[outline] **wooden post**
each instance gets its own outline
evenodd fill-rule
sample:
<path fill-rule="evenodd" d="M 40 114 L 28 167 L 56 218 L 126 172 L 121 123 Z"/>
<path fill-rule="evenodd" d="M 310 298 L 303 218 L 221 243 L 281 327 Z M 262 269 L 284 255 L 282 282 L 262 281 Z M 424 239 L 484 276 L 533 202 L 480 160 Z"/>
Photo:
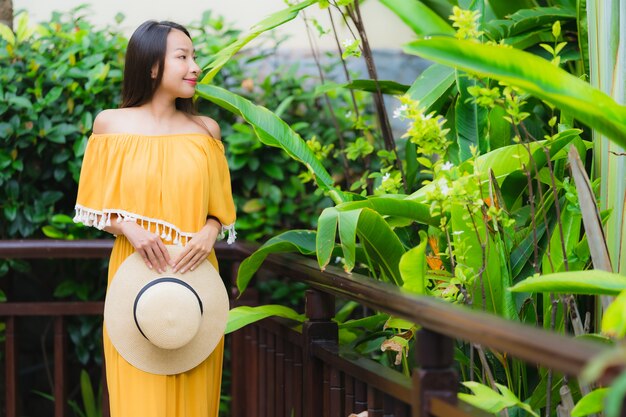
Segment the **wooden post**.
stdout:
<path fill-rule="evenodd" d="M 55 417 L 65 417 L 66 414 L 67 402 L 65 378 L 66 352 L 66 338 L 64 316 L 57 316 L 54 320 L 54 356 L 55 360 L 54 373 L 54 397 L 55 403 L 54 407 L 55 411 Z"/>
<path fill-rule="evenodd" d="M 5 337 L 6 358 L 5 359 L 5 373 L 6 377 L 5 381 L 6 389 L 6 417 L 17 417 L 17 378 L 16 370 L 18 357 L 17 356 L 15 328 L 15 316 L 8 316 L 6 320 Z"/>
<path fill-rule="evenodd" d="M 307 290 L 305 298 L 305 313 L 308 320 L 303 325 L 302 331 L 303 339 L 303 366 L 304 388 L 304 417 L 318 417 L 323 415 L 323 363 L 315 358 L 312 353 L 313 344 L 320 341 L 338 341 L 338 325 L 331 320 L 335 312 L 335 303 L 334 296 L 314 290 Z"/>
<path fill-rule="evenodd" d="M 458 381 L 457 371 L 453 368 L 454 358 L 454 340 L 428 329 L 421 329 L 417 335 L 417 362 L 420 367 L 413 372 L 413 379 L 414 401 L 412 405 L 412 417 L 430 417 L 430 398 L 437 397 L 453 405 L 457 404 Z"/>

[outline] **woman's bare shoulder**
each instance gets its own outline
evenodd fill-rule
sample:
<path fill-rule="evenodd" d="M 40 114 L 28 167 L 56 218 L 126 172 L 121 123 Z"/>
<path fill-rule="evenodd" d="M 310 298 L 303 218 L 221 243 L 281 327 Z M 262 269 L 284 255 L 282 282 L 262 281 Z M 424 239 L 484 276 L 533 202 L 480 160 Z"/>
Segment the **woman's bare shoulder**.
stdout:
<path fill-rule="evenodd" d="M 134 113 L 134 109 L 130 108 L 122 108 L 118 109 L 107 109 L 100 112 L 96 117 L 93 124 L 93 134 L 119 133 L 124 131 L 124 122 L 128 122 L 129 116 Z"/>
<path fill-rule="evenodd" d="M 207 116 L 199 115 L 195 115 L 197 116 L 192 116 L 192 120 L 204 130 L 208 134 L 215 139 L 221 140 L 221 130 L 218 123 L 213 119 Z"/>

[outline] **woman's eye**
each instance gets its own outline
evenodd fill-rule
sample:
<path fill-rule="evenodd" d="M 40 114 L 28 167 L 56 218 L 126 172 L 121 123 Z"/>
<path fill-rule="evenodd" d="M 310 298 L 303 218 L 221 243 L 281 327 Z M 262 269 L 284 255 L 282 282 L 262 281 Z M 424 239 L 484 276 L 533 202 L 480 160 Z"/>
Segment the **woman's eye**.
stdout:
<path fill-rule="evenodd" d="M 179 57 L 179 58 L 186 59 L 186 56 L 184 55 L 180 56 Z"/>

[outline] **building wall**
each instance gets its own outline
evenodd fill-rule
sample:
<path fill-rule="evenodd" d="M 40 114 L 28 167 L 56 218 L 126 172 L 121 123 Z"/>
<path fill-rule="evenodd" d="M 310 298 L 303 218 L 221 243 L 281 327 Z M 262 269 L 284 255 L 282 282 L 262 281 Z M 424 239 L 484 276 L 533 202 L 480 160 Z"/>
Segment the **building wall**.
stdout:
<path fill-rule="evenodd" d="M 119 11 L 127 17 L 122 24 L 122 28 L 128 35 L 142 22 L 149 19 L 171 20 L 184 24 L 199 20 L 204 11 L 211 10 L 216 14 L 224 16 L 226 20 L 233 23 L 236 28 L 246 29 L 269 15 L 286 7 L 284 0 L 127 0 L 13 0 L 15 11 L 26 10 L 34 21 L 48 20 L 52 11 L 64 11 L 69 10 L 81 4 L 89 4 L 93 15 L 91 21 L 102 26 L 115 23 L 114 17 Z M 361 7 L 368 37 L 373 48 L 380 49 L 400 49 L 403 44 L 415 37 L 403 22 L 377 0 L 368 0 Z M 303 20 L 300 16 L 277 30 L 280 35 L 289 35 L 290 39 L 284 45 L 287 49 L 308 49 L 308 41 Z M 307 17 L 318 19 L 322 26 L 330 28 L 327 10 L 321 10 L 316 4 L 306 9 Z M 335 42 L 333 36 L 329 34 L 317 39 L 320 49 L 333 49 Z M 342 26 L 340 40 L 350 38 L 350 34 L 334 15 L 336 23 Z"/>

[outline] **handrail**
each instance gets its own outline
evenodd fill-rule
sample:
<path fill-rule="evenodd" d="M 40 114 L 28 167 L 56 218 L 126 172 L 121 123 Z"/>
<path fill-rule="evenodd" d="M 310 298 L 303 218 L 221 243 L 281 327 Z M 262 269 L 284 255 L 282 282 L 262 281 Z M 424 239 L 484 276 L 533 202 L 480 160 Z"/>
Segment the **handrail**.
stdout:
<path fill-rule="evenodd" d="M 329 266 L 322 272 L 314 260 L 291 254 L 271 254 L 264 263 L 272 266 L 272 270 L 302 281 L 324 292 L 361 303 L 367 306 L 408 320 L 440 334 L 485 346 L 569 375 L 579 375 L 587 363 L 594 357 L 608 349 L 603 345 L 558 334 L 514 322 L 489 314 L 450 304 L 436 298 L 407 293 L 392 285 L 376 281 L 359 274 L 347 274 L 339 268 Z M 14 241 L 0 240 L 0 258 L 57 258 L 106 257 L 111 252 L 112 240 L 86 240 L 66 241 L 30 240 Z M 252 253 L 254 245 L 237 243 L 231 246 L 218 241 L 215 248 L 221 257 L 236 259 Z M 616 368 L 611 368 L 603 380 L 608 383 L 616 373 Z"/>

